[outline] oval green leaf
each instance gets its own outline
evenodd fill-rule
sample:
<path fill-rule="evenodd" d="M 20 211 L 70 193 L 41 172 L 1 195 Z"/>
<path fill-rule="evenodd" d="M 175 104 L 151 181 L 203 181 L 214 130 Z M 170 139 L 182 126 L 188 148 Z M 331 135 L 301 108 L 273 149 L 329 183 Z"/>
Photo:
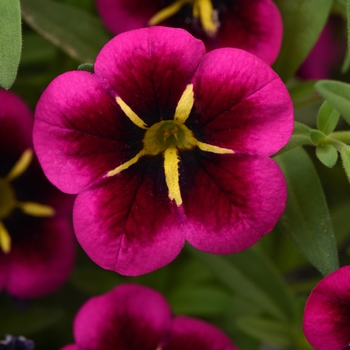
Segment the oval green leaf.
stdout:
<path fill-rule="evenodd" d="M 288 199 L 286 209 L 279 221 L 278 226 L 297 248 L 300 253 L 324 275 L 326 275 L 336 270 L 339 266 L 336 245 L 327 205 L 318 175 L 311 160 L 305 151 L 300 147 L 288 152 L 287 152 L 275 158 L 282 169 L 286 178 L 288 189 Z"/>
<path fill-rule="evenodd" d="M 317 40 L 327 20 L 333 0 L 294 0 L 290 1 L 282 0 L 275 1 L 281 12 L 284 26 L 284 36 L 280 54 L 274 65 L 274 69 L 281 77 L 285 81 L 291 77 L 306 57 Z"/>
<path fill-rule="evenodd" d="M 186 247 L 198 260 L 204 264 L 212 271 L 216 278 L 229 288 L 237 296 L 250 303 L 258 309 L 263 311 L 275 318 L 285 321 L 292 319 L 294 314 L 294 308 L 293 301 L 285 284 L 282 279 L 267 258 L 261 253 L 251 249 L 236 254 L 221 256 L 209 254 L 201 252 L 190 246 Z"/>
<path fill-rule="evenodd" d="M 59 47 L 69 55 L 81 62 L 94 63 L 96 57 L 103 46 L 110 38 L 99 19 L 71 5 L 49 0 L 21 0 L 23 18 L 31 27 L 48 40 Z"/>
<path fill-rule="evenodd" d="M 8 90 L 12 85 L 16 78 L 16 77 L 21 55 L 22 44 L 21 27 L 21 23 L 20 0 L 0 0 L 0 78 L 0 86 Z"/>
<path fill-rule="evenodd" d="M 343 116 L 346 121 L 350 124 L 350 85 L 342 82 L 329 80 L 321 80 L 315 84 L 316 90 Z"/>

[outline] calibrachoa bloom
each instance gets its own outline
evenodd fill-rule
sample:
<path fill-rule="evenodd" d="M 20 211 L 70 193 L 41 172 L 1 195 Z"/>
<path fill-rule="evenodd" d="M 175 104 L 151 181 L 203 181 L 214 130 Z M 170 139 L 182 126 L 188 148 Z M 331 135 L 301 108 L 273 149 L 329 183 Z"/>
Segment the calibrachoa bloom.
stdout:
<path fill-rule="evenodd" d="M 49 179 L 62 190 L 69 193 L 80 193 L 75 203 L 73 217 L 76 235 L 81 245 L 92 259 L 101 266 L 128 275 L 142 274 L 166 265 L 178 255 L 186 240 L 198 249 L 213 253 L 234 253 L 250 247 L 263 235 L 271 231 L 284 209 L 286 200 L 286 187 L 283 175 L 276 163 L 268 157 L 278 151 L 289 139 L 293 126 L 292 104 L 286 88 L 273 70 L 258 58 L 244 51 L 236 49 L 219 49 L 206 54 L 202 43 L 183 30 L 163 27 L 150 27 L 121 34 L 106 44 L 96 59 L 94 74 L 83 71 L 68 72 L 55 79 L 44 92 L 37 106 L 34 133 L 35 147 L 44 170 Z"/>
<path fill-rule="evenodd" d="M 307 301 L 304 312 L 303 329 L 306 337 L 310 344 L 317 350 L 339 350 L 350 349 L 350 266 L 345 266 L 325 277 L 312 291 Z"/>
<path fill-rule="evenodd" d="M 74 322 L 74 332 L 75 344 L 66 346 L 62 350 L 158 350 L 238 350 L 232 344 L 229 338 L 220 330 L 204 321 L 184 316 L 173 317 L 167 302 L 161 294 L 149 288 L 140 285 L 126 284 L 117 287 L 106 294 L 89 299 L 78 312 Z"/>
<path fill-rule="evenodd" d="M 202 40 L 208 50 L 224 47 L 235 47 L 249 51 L 270 64 L 274 62 L 279 52 L 282 40 L 282 20 L 279 10 L 272 0 L 149 0 L 96 0 L 98 10 L 107 27 L 115 34 L 151 25 L 161 25 L 186 29 L 197 38 Z"/>
<path fill-rule="evenodd" d="M 0 290 L 5 289 L 10 295 L 20 298 L 33 298 L 54 291 L 67 279 L 73 265 L 75 247 L 73 229 L 68 219 L 68 214 L 72 207 L 71 197 L 61 193 L 47 181 L 33 152 L 32 140 L 33 117 L 29 109 L 21 99 L 12 93 L 4 90 L 0 90 Z"/>

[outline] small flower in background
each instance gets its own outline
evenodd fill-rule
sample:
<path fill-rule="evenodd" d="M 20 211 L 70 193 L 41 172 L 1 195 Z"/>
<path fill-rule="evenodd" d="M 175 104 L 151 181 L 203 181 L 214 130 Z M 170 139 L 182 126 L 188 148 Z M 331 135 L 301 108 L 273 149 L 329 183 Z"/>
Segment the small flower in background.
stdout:
<path fill-rule="evenodd" d="M 233 47 L 245 50 L 254 54 L 269 64 L 273 63 L 278 55 L 282 40 L 282 20 L 277 6 L 270 0 L 171 0 L 96 0 L 97 7 L 103 20 L 110 31 L 115 34 L 151 25 L 159 25 L 183 28 L 199 39 L 203 41 L 208 50 L 224 47 Z"/>
<path fill-rule="evenodd" d="M 304 313 L 303 328 L 306 338 L 313 347 L 318 350 L 339 350 L 350 349 L 350 266 L 346 266 L 337 270 L 323 279 L 312 291 L 307 301 Z"/>
<path fill-rule="evenodd" d="M 33 341 L 29 340 L 22 336 L 17 337 L 9 335 L 7 335 L 3 341 L 0 341 L 0 350 L 35 350 L 35 346 Z"/>
<path fill-rule="evenodd" d="M 105 294 L 89 299 L 77 313 L 74 323 L 74 334 L 75 344 L 65 346 L 62 350 L 112 350 L 116 349 L 123 350 L 232 350 L 237 350 L 227 336 L 217 328 L 203 321 L 185 316 L 173 317 L 170 308 L 163 296 L 158 292 L 147 287 L 131 284 L 125 284 L 117 287 Z"/>
<path fill-rule="evenodd" d="M 334 15 L 329 18 L 327 23 L 322 31 L 318 40 L 308 56 L 299 69 L 297 73 L 298 76 L 303 79 L 330 79 L 333 75 L 332 73 L 340 72 L 340 68 L 346 52 L 346 40 L 342 32 L 342 25 L 344 26 L 343 19 Z"/>
<path fill-rule="evenodd" d="M 33 116 L 23 101 L 11 92 L 0 90 L 0 290 L 4 289 L 12 296 L 23 299 L 33 298 L 52 292 L 62 285 L 69 275 L 73 267 L 75 248 L 74 236 L 71 223 L 69 221 L 69 213 L 72 207 L 72 198 L 60 192 L 47 181 L 33 152 L 32 139 Z"/>
<path fill-rule="evenodd" d="M 56 78 L 44 92 L 37 105 L 34 132 L 35 149 L 46 175 L 58 188 L 68 193 L 80 193 L 75 203 L 73 217 L 75 232 L 80 243 L 91 259 L 104 268 L 128 275 L 137 275 L 149 272 L 167 264 L 179 254 L 186 240 L 200 250 L 221 254 L 238 252 L 251 246 L 265 234 L 271 231 L 284 210 L 287 193 L 283 174 L 275 162 L 268 158 L 287 143 L 293 128 L 293 115 L 291 99 L 283 83 L 271 68 L 255 56 L 239 49 L 220 49 L 206 54 L 202 43 L 183 30 L 163 27 L 150 27 L 121 34 L 109 42 L 98 55 L 95 65 L 95 74 L 82 71 L 69 72 Z"/>

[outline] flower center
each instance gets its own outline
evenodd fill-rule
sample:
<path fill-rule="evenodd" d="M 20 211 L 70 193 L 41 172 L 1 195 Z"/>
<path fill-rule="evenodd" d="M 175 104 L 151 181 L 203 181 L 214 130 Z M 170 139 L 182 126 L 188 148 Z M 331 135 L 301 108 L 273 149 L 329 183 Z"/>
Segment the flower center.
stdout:
<path fill-rule="evenodd" d="M 143 140 L 144 145 L 144 149 L 147 155 L 156 155 L 164 152 L 168 148 L 176 148 L 180 150 L 186 150 L 193 149 L 196 145 L 196 140 L 191 130 L 189 130 L 186 126 L 175 121 L 162 121 L 153 125 L 146 131 L 145 136 Z"/>
<path fill-rule="evenodd" d="M 24 152 L 5 178 L 0 178 L 0 248 L 4 253 L 8 253 L 11 248 L 11 237 L 4 224 L 3 220 L 10 216 L 13 210 L 17 208 L 28 215 L 43 217 L 44 216 L 50 216 L 54 215 L 54 209 L 49 206 L 33 202 L 21 202 L 16 199 L 15 192 L 10 182 L 23 174 L 30 165 L 33 155 L 33 151 L 29 149 Z"/>
<path fill-rule="evenodd" d="M 217 19 L 217 12 L 213 9 L 212 0 L 176 0 L 170 5 L 164 8 L 158 12 L 149 20 L 148 25 L 156 25 L 162 22 L 175 14 L 185 5 L 189 4 L 193 6 L 192 14 L 194 19 L 195 20 L 200 22 L 203 29 L 208 36 L 213 36 L 216 34 L 219 27 L 219 23 Z"/>
<path fill-rule="evenodd" d="M 190 150 L 196 147 L 205 152 L 210 152 L 220 154 L 234 154 L 233 150 L 220 147 L 204 143 L 196 139 L 190 129 L 184 124 L 189 116 L 194 104 L 194 99 L 193 84 L 188 84 L 176 107 L 174 118 L 173 120 L 160 121 L 149 127 L 120 97 L 116 97 L 117 103 L 128 118 L 137 126 L 146 130 L 143 142 L 143 149 L 131 159 L 120 165 L 106 174 L 107 177 L 113 176 L 128 168 L 137 162 L 142 156 L 154 156 L 162 153 L 164 158 L 164 167 L 165 179 L 168 190 L 170 200 L 174 200 L 177 206 L 182 205 L 182 200 L 179 182 L 179 164 L 180 162 L 179 151 Z"/>

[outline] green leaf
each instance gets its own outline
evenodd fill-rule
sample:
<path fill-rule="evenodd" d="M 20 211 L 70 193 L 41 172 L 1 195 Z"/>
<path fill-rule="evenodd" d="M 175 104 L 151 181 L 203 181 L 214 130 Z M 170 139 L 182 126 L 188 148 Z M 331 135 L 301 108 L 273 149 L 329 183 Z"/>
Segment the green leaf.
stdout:
<path fill-rule="evenodd" d="M 313 130 L 315 129 L 311 130 L 310 131 L 310 138 L 314 145 L 318 146 L 319 145 L 323 145 L 327 143 L 327 139 L 325 135 L 325 134 L 318 130 Z"/>
<path fill-rule="evenodd" d="M 329 135 L 335 128 L 338 122 L 340 115 L 338 111 L 327 101 L 324 101 L 319 110 L 317 120 L 317 125 L 318 129 L 324 133 L 325 135 Z"/>
<path fill-rule="evenodd" d="M 342 82 L 329 80 L 321 80 L 315 84 L 316 90 L 343 116 L 346 121 L 350 124 L 350 85 Z"/>
<path fill-rule="evenodd" d="M 88 71 L 89 72 L 94 73 L 94 65 L 89 63 L 83 63 L 78 66 L 78 70 Z"/>
<path fill-rule="evenodd" d="M 310 137 L 310 132 L 311 128 L 299 122 L 295 122 L 294 124 L 294 128 L 293 133 L 290 140 L 289 141 L 286 146 L 285 146 L 275 155 L 278 155 L 288 151 L 295 148 L 299 146 L 308 144 L 311 145 L 313 144 Z"/>
<path fill-rule="evenodd" d="M 346 3 L 346 9 L 347 25 L 347 38 L 348 50 L 348 54 L 350 54 L 350 0 L 347 0 Z"/>
<path fill-rule="evenodd" d="M 245 317 L 237 320 L 237 326 L 244 330 L 248 334 L 254 337 L 264 343 L 272 344 L 277 346 L 286 347 L 291 346 L 293 342 L 293 338 L 291 330 L 288 324 L 284 324 L 280 322 L 260 317 Z"/>
<path fill-rule="evenodd" d="M 12 85 L 16 78 L 18 68 L 20 60 L 22 46 L 21 27 L 21 23 L 20 0 L 0 0 L 0 78 L 0 86 L 8 90 Z"/>
<path fill-rule="evenodd" d="M 338 157 L 338 153 L 335 147 L 329 144 L 325 144 L 327 145 L 317 146 L 316 149 L 316 155 L 319 160 L 326 166 L 330 168 L 331 168 L 336 164 Z"/>
<path fill-rule="evenodd" d="M 103 46 L 110 38 L 99 19 L 73 6 L 66 4 L 50 0 L 21 0 L 22 16 L 27 23 L 40 34 L 74 58 L 82 62 L 94 63 L 96 57 Z"/>
<path fill-rule="evenodd" d="M 317 103 L 322 100 L 322 99 L 316 91 L 314 86 L 316 81 L 314 80 L 299 82 L 288 87 L 289 92 L 293 102 L 294 108 L 298 108 L 303 107 Z"/>
<path fill-rule="evenodd" d="M 251 249 L 237 254 L 221 256 L 204 253 L 199 251 L 192 247 L 187 246 L 188 250 L 212 271 L 215 277 L 242 299 L 249 302 L 255 307 L 280 320 L 287 320 L 293 318 L 293 302 L 283 281 L 267 258 L 260 253 Z"/>
<path fill-rule="evenodd" d="M 325 276 L 338 268 L 338 259 L 336 245 L 327 205 L 320 181 L 313 164 L 305 151 L 301 148 L 297 148 L 275 158 L 282 169 L 286 178 L 288 187 L 288 199 L 286 209 L 278 223 L 279 228 L 281 229 L 296 247 L 303 256 L 309 261 Z"/>
<path fill-rule="evenodd" d="M 317 40 L 327 20 L 333 0 L 295 0 L 291 1 L 281 0 L 274 0 L 281 11 L 284 28 L 284 34 L 283 41 L 279 57 L 273 66 L 276 71 L 284 81 L 288 80 L 295 72 L 306 57 Z"/>
<path fill-rule="evenodd" d="M 350 146 L 347 146 L 343 148 L 341 152 L 341 158 L 343 167 L 349 181 L 350 181 Z"/>

